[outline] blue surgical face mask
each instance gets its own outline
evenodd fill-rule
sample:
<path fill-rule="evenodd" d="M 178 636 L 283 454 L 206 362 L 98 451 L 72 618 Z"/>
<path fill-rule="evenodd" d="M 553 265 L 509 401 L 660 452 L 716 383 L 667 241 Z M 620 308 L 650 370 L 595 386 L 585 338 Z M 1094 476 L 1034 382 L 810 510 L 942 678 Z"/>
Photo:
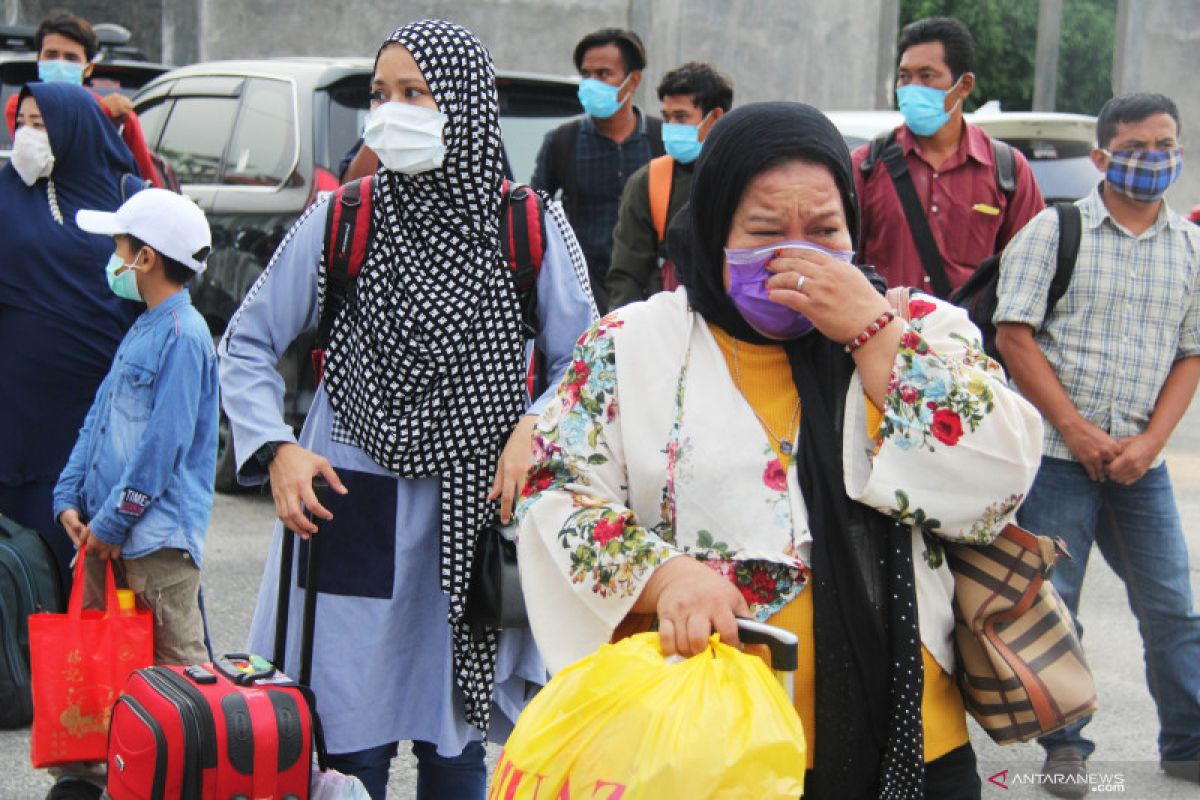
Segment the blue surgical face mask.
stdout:
<path fill-rule="evenodd" d="M 620 85 L 616 87 L 594 78 L 583 78 L 580 82 L 577 92 L 578 98 L 587 114 L 598 119 L 607 119 L 613 116 L 623 104 L 618 98 L 619 93 L 629 79 L 628 76 Z"/>
<path fill-rule="evenodd" d="M 950 89 L 944 90 L 931 87 L 912 84 L 900 87 L 896 90 L 899 108 L 909 129 L 918 136 L 932 136 L 949 121 L 950 112 L 945 109 L 945 97 L 961 82 L 961 77 Z"/>
<path fill-rule="evenodd" d="M 708 119 L 707 114 L 698 125 L 667 123 L 662 124 L 662 138 L 666 153 L 679 162 L 685 164 L 691 163 L 697 159 L 702 149 L 702 143 L 699 139 L 699 128 Z"/>
<path fill-rule="evenodd" d="M 112 291 L 120 298 L 137 302 L 143 302 L 136 280 L 136 264 L 126 264 L 120 256 L 114 253 L 110 258 L 106 266 L 106 272 L 109 285 Z M 122 273 L 116 274 L 122 267 L 126 268 Z"/>
<path fill-rule="evenodd" d="M 60 59 L 56 60 L 38 61 L 38 76 L 42 82 L 51 83 L 67 83 L 77 85 L 82 85 L 85 65 L 80 63 Z"/>

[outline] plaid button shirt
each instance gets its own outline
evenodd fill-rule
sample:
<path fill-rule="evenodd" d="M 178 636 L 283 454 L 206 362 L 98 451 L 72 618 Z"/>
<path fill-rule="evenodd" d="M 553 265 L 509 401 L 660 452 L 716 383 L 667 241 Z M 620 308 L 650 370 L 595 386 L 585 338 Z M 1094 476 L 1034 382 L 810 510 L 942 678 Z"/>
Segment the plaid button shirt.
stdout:
<path fill-rule="evenodd" d="M 1081 416 L 1119 440 L 1145 431 L 1164 382 L 1176 359 L 1200 355 L 1200 229 L 1170 210 L 1165 203 L 1154 225 L 1136 237 L 1109 215 L 1098 188 L 1077 203 L 1082 215 L 1082 235 L 1078 258 L 1068 290 L 1049 315 L 1045 313 L 1048 291 L 1055 270 L 1058 239 L 1057 217 L 1052 208 L 1042 212 L 1017 234 L 1002 255 L 995 322 L 1026 323 L 1035 330 L 1035 339 Z M 1050 424 L 1045 425 L 1044 453 L 1050 457 L 1075 460 L 1060 433 Z"/>
<path fill-rule="evenodd" d="M 590 116 L 583 116 L 576 140 L 575 159 L 577 198 L 563 198 L 570 222 L 585 256 L 593 281 L 593 293 L 600 299 L 611 259 L 614 229 L 616 225 L 621 194 L 629 177 L 652 158 L 652 144 L 648 136 L 645 113 L 635 107 L 638 123 L 633 133 L 619 144 L 601 134 Z M 567 181 L 556 173 L 553 154 L 553 130 L 546 134 L 531 183 L 534 187 L 552 194 L 566 187 Z"/>

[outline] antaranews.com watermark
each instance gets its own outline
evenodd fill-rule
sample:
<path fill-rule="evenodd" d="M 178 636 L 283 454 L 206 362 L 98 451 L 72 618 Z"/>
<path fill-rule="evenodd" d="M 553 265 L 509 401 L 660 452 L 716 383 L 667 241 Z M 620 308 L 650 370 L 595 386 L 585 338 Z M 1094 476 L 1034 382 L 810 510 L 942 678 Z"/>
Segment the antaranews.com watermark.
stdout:
<path fill-rule="evenodd" d="M 1119 797 L 1129 800 L 1171 800 L 1175 798 L 1193 800 L 1197 799 L 1197 784 L 1169 776 L 1162 772 L 1157 762 L 1088 762 L 1086 775 L 1078 777 L 1042 774 L 1042 762 L 1015 761 L 1008 763 L 992 761 L 978 763 L 978 773 L 983 785 L 982 797 L 987 798 L 1046 798 L 1052 796 L 1051 789 L 1073 787 L 1085 797 L 1106 796 Z"/>

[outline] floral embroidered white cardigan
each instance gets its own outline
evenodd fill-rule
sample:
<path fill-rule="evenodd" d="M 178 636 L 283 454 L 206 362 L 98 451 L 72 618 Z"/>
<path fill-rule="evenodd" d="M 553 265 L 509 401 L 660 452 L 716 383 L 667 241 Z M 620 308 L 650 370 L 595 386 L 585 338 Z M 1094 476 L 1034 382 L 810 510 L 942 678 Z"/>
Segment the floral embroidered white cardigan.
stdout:
<path fill-rule="evenodd" d="M 796 597 L 806 584 L 811 543 L 804 501 L 793 470 L 783 470 L 750 406 L 738 391 L 706 322 L 688 307 L 683 289 L 614 312 L 595 325 L 577 344 L 573 365 L 534 429 L 533 466 L 519 510 L 519 564 L 532 629 L 546 663 L 555 672 L 599 648 L 625 618 L 653 570 L 669 558 L 686 554 L 701 560 L 733 581 L 762 620 Z M 961 309 L 918 294 L 910 302 L 910 317 L 897 355 L 878 439 L 868 437 L 866 402 L 857 373 L 849 385 L 844 424 L 845 489 L 850 497 L 913 526 L 912 546 L 922 641 L 944 669 L 953 673 L 952 576 L 934 539 L 921 534 L 920 527 L 948 541 L 989 543 L 1010 520 L 1037 472 L 1041 452 L 1042 422 L 1034 407 L 1008 388 L 1001 369 L 981 351 L 978 332 Z"/>

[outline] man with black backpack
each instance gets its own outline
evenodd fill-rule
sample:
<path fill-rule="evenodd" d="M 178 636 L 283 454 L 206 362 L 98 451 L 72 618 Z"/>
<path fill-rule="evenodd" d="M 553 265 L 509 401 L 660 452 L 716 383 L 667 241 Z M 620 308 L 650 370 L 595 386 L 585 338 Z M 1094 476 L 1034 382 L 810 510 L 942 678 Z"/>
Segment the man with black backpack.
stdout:
<path fill-rule="evenodd" d="M 1020 152 L 988 137 L 984 130 L 963 121 L 963 104 L 973 89 L 975 52 L 972 33 L 956 18 L 937 17 L 915 21 L 904 28 L 898 41 L 897 100 L 906 123 L 853 152 L 855 181 L 862 214 L 858 262 L 875 265 L 890 285 L 912 287 L 948 299 L 984 260 L 997 253 L 1044 205 L 1028 163 Z"/>
<path fill-rule="evenodd" d="M 629 177 L 653 158 L 664 154 L 661 120 L 647 115 L 632 103 L 646 65 L 646 53 L 640 37 L 632 31 L 610 28 L 589 33 L 577 44 L 572 58 L 581 78 L 578 95 L 586 115 L 567 122 L 546 135 L 538 155 L 531 185 L 552 195 L 561 191 L 564 208 L 581 246 L 589 268 L 591 287 L 598 308 L 604 310 L 608 305 L 603 283 L 610 264 L 620 196 Z"/>
<path fill-rule="evenodd" d="M 1063 225 L 1049 212 L 1038 215 L 1004 250 L 999 271 L 996 343 L 1018 388 L 1046 417 L 1044 452 L 1038 475 L 1017 517 L 1023 527 L 1064 539 L 1073 558 L 1059 561 L 1052 580 L 1073 614 L 1077 613 L 1082 582 L 1093 542 L 1124 584 L 1144 641 L 1147 683 L 1160 720 L 1159 746 L 1162 768 L 1169 774 L 1200 783 L 1200 616 L 1192 600 L 1186 544 L 1162 450 L 1190 403 L 1200 379 L 1200 230 L 1167 207 L 1162 195 L 1182 171 L 1178 111 L 1169 97 L 1139 93 L 1112 98 L 1099 113 L 1092 162 L 1104 175 L 1104 182 L 1077 204 L 1081 219 L 1077 264 L 1060 300 L 1047 309 Z M 1059 797 L 1084 797 L 1088 792 L 1086 762 L 1095 745 L 1080 734 L 1087 719 L 1038 740 L 1047 751 L 1045 788 Z"/>

